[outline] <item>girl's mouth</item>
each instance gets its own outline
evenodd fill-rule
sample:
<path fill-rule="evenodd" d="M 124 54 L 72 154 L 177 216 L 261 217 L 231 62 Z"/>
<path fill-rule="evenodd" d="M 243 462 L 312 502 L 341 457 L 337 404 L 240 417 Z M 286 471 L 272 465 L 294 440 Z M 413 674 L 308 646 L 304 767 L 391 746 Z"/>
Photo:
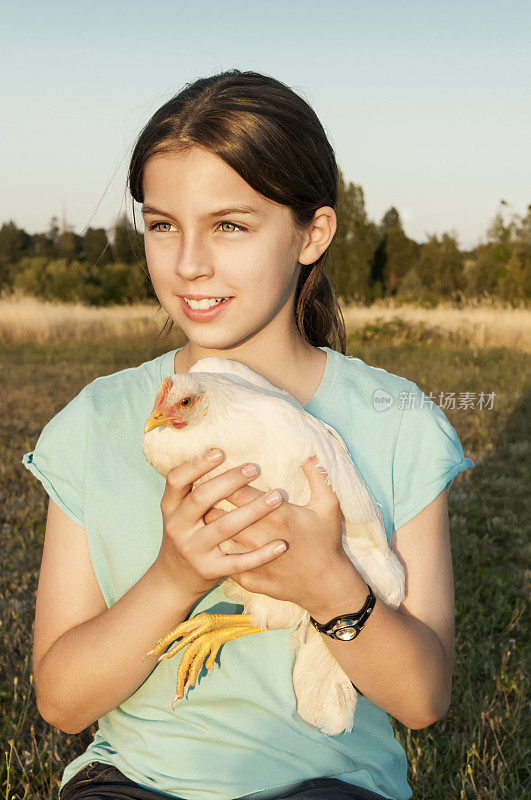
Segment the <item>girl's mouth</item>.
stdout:
<path fill-rule="evenodd" d="M 225 308 L 229 305 L 233 298 L 232 296 L 222 301 L 217 303 L 211 307 L 206 309 L 195 309 L 190 306 L 182 296 L 180 296 L 181 305 L 187 317 L 192 320 L 197 321 L 209 321 L 222 313 Z"/>

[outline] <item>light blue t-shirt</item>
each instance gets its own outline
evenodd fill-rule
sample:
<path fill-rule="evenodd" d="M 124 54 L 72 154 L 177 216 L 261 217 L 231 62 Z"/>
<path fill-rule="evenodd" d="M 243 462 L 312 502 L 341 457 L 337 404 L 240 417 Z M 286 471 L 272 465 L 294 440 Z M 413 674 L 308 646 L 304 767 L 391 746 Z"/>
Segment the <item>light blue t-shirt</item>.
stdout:
<path fill-rule="evenodd" d="M 298 716 L 292 680 L 294 655 L 287 644 L 293 627 L 238 638 L 224 645 L 219 655 L 221 665 L 210 677 L 203 666 L 196 686 L 171 711 L 177 668 L 184 651 L 159 663 L 132 696 L 98 720 L 99 729 L 85 752 L 65 767 L 61 787 L 90 761 L 111 763 L 142 787 L 190 800 L 233 800 L 254 791 L 285 787 L 314 777 L 333 777 L 397 800 L 407 800 L 413 795 L 408 783 L 406 754 L 394 734 L 386 712 L 359 694 L 352 731 L 331 737 Z M 48 494 L 71 518 L 85 529 L 95 574 L 109 608 L 139 580 L 157 557 L 162 539 L 160 503 L 166 482 L 146 460 L 142 451 L 143 426 L 153 407 L 155 392 L 164 377 L 173 375 L 175 349 L 143 364 L 95 379 L 81 390 L 42 430 L 34 450 L 24 455 L 22 462 L 42 483 Z M 455 431 L 444 414 L 413 382 L 323 346 L 328 358 L 321 382 L 305 410 L 334 427 L 342 436 L 360 472 L 382 510 L 387 537 L 427 506 L 461 472 L 475 465 L 465 456 Z M 200 599 L 190 612 L 242 613 L 242 606 L 229 600 L 218 585 Z M 388 664 L 390 681 L 395 665 Z"/>

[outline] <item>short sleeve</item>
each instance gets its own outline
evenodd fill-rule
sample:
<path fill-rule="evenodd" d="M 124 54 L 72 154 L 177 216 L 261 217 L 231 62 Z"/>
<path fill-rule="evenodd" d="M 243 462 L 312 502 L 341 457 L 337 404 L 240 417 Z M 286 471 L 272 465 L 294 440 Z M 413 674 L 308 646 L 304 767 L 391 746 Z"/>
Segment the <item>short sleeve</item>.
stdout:
<path fill-rule="evenodd" d="M 84 485 L 87 444 L 87 386 L 79 393 L 44 426 L 33 451 L 23 454 L 22 463 L 42 484 L 47 493 L 54 501 L 73 521 L 84 527 Z"/>
<path fill-rule="evenodd" d="M 409 391 L 402 393 L 403 409 L 397 435 L 393 463 L 393 474 L 394 530 L 398 529 L 433 501 L 445 487 L 450 488 L 456 476 L 460 473 L 475 466 L 471 458 L 465 457 L 458 436 L 441 408 L 426 396 L 416 384 L 410 382 Z"/>

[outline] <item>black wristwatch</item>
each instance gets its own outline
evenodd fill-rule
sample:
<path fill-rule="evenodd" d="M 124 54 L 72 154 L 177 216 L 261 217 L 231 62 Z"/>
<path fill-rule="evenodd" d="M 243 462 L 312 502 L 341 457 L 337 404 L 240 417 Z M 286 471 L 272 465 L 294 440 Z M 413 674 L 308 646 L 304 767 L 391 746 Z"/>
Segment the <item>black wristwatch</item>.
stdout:
<path fill-rule="evenodd" d="M 320 624 L 310 616 L 310 621 L 318 631 L 331 637 L 337 640 L 351 640 L 355 638 L 363 628 L 375 605 L 376 598 L 370 586 L 367 584 L 369 592 L 363 607 L 357 612 L 340 615 L 334 618 L 325 624 Z"/>

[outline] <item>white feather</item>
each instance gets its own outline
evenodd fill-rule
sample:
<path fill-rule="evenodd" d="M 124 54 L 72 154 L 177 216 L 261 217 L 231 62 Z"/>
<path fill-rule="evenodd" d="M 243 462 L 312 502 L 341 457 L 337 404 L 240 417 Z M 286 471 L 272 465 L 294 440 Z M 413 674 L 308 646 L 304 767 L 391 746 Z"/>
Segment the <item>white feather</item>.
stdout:
<path fill-rule="evenodd" d="M 174 374 L 169 396 L 176 399 L 190 393 L 201 397 L 201 403 L 182 429 L 160 426 L 144 435 L 143 450 L 146 458 L 163 477 L 174 467 L 217 446 L 225 452 L 224 462 L 195 483 L 194 487 L 231 468 L 259 457 L 259 476 L 249 484 L 265 492 L 278 487 L 288 502 L 305 506 L 312 496 L 302 465 L 314 454 L 328 475 L 328 480 L 338 499 L 343 517 L 343 545 L 346 553 L 378 598 L 396 609 L 404 598 L 405 584 L 403 567 L 388 545 L 380 508 L 356 467 L 342 438 L 332 427 L 311 415 L 288 393 L 237 361 L 213 357 L 198 360 L 188 373 Z M 297 605 L 246 590 L 227 577 L 221 584 L 227 597 L 242 605 L 256 627 L 269 629 L 296 627 L 290 637 L 290 647 L 294 653 L 293 683 L 299 716 L 332 736 L 351 729 L 358 693 L 309 620 L 309 613 Z M 232 539 L 220 546 L 227 554 L 238 548 Z M 222 500 L 215 506 L 230 512 L 236 507 L 227 500 Z"/>

